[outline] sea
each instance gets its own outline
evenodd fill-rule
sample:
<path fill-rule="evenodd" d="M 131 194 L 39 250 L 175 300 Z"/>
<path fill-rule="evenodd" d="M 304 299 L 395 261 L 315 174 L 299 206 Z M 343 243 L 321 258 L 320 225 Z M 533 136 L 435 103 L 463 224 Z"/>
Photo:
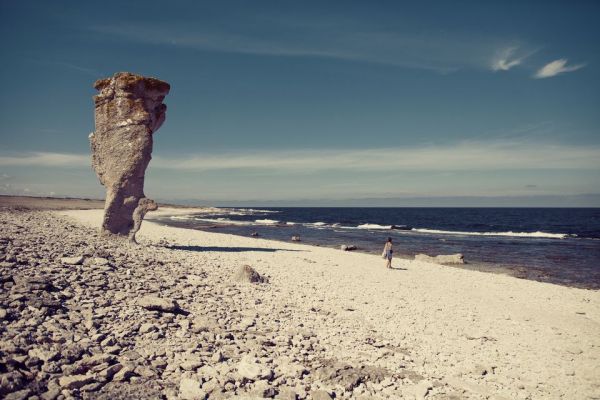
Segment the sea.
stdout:
<path fill-rule="evenodd" d="M 458 267 L 496 273 L 508 274 L 520 278 L 596 290 L 600 289 L 600 208 L 384 208 L 308 207 L 270 208 L 220 208 L 201 213 L 153 218 L 167 225 L 179 227 L 290 242 L 295 235 L 302 243 L 337 248 L 343 245 L 353 245 L 361 252 L 380 254 L 387 237 L 393 238 L 395 258 L 412 259 L 418 253 L 434 255 L 462 253 L 467 264 Z"/>

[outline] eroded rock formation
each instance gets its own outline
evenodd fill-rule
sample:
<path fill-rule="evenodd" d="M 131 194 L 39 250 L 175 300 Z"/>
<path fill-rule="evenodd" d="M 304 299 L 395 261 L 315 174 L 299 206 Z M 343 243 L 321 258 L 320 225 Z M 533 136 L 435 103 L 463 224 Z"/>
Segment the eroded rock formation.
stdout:
<path fill-rule="evenodd" d="M 157 210 L 158 208 L 157 204 L 152 200 L 147 198 L 143 198 L 139 200 L 138 205 L 135 209 L 133 215 L 133 226 L 129 233 L 129 237 L 130 241 L 137 244 L 135 236 L 141 227 L 141 224 L 147 212 Z"/>
<path fill-rule="evenodd" d="M 163 102 L 165 96 L 169 93 L 170 85 L 162 81 L 121 71 L 112 77 L 96 81 L 94 86 L 100 93 L 94 97 L 95 107 L 95 131 L 90 136 L 92 155 L 92 164 L 102 185 L 106 188 L 105 212 L 102 227 L 104 233 L 128 235 L 134 227 L 133 217 L 135 209 L 148 211 L 143 188 L 145 171 L 150 161 L 153 144 L 153 134 L 165 120 L 166 106 Z M 144 211 L 136 216 L 143 218 Z M 134 224 L 139 229 L 139 224 Z"/>

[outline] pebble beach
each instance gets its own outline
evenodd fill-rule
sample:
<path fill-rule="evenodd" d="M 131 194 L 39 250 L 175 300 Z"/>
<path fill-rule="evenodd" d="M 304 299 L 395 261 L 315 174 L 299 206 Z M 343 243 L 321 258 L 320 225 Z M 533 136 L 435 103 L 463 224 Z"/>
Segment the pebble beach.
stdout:
<path fill-rule="evenodd" d="M 63 210 L 18 209 L 9 205 L 0 210 L 0 318 L 0 396 L 7 399 L 136 398 L 194 399 L 251 398 L 304 399 L 588 399 L 600 398 L 600 292 L 415 261 L 394 259 L 393 270 L 385 270 L 382 257 L 327 248 L 164 226 L 147 220 L 137 235 L 139 246 L 131 245 L 126 239 L 99 235 L 102 209 Z M 252 268 L 265 282 L 250 282 L 239 275 L 244 265 Z"/>

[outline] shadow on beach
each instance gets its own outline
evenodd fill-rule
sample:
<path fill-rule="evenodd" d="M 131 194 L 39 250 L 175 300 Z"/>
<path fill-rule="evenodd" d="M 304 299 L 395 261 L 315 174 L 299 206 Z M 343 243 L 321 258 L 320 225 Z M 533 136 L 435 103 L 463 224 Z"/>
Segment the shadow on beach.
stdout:
<path fill-rule="evenodd" d="M 300 250 L 271 248 L 247 247 L 227 247 L 205 246 L 185 246 L 174 245 L 170 246 L 165 246 L 165 248 L 176 250 L 192 251 L 197 252 L 208 252 L 212 251 L 219 252 L 248 252 L 252 251 L 263 252 L 290 251 L 288 252 L 300 252 L 304 250 Z"/>

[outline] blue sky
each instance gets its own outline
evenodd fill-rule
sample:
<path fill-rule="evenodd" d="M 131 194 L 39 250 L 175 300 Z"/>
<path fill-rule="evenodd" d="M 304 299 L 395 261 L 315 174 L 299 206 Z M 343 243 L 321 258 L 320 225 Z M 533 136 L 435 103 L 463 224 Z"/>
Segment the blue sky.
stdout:
<path fill-rule="evenodd" d="M 166 122 L 155 135 L 155 147 L 146 182 L 146 195 L 163 200 L 196 200 L 209 203 L 278 200 L 344 204 L 344 199 L 377 199 L 436 198 L 528 197 L 545 206 L 545 197 L 600 193 L 600 59 L 599 2 L 474 2 L 233 1 L 203 2 L 32 2 L 0 2 L 0 22 L 2 61 L 0 108 L 0 193 L 102 197 L 103 190 L 90 167 L 88 135 L 93 129 L 93 81 L 123 70 L 156 77 L 171 83 Z M 590 205 L 600 205 L 596 195 Z"/>

